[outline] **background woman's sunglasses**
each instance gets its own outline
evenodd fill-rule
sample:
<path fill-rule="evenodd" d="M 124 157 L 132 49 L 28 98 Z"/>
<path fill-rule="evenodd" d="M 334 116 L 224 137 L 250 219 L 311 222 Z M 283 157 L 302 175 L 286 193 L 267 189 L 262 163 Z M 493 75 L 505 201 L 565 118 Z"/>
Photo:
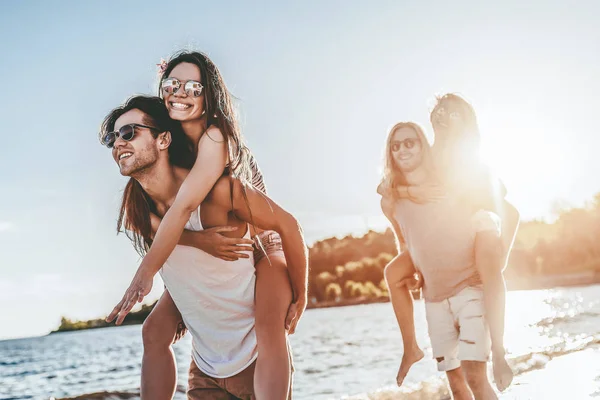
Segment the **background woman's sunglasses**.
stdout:
<path fill-rule="evenodd" d="M 199 81 L 189 80 L 184 83 L 176 78 L 167 78 L 162 81 L 161 87 L 164 93 L 171 94 L 175 93 L 183 86 L 185 93 L 189 96 L 198 97 L 202 94 L 203 86 Z"/>
<path fill-rule="evenodd" d="M 158 131 L 159 129 L 150 126 L 139 124 L 133 123 L 122 126 L 119 130 L 106 133 L 101 140 L 102 144 L 109 148 L 112 148 L 117 138 L 121 137 L 123 140 L 128 141 L 132 140 L 135 134 L 135 128 L 146 128 L 151 130 Z"/>
<path fill-rule="evenodd" d="M 438 123 L 442 122 L 440 123 L 446 124 L 450 120 L 456 120 L 461 118 L 461 114 L 459 111 L 447 110 L 443 107 L 438 107 L 434 112 L 434 121 Z"/>
<path fill-rule="evenodd" d="M 407 138 L 407 139 L 400 141 L 394 141 L 391 146 L 391 148 L 392 152 L 396 152 L 400 150 L 403 145 L 406 149 L 412 149 L 418 142 L 420 145 L 420 140 L 415 138 Z"/>

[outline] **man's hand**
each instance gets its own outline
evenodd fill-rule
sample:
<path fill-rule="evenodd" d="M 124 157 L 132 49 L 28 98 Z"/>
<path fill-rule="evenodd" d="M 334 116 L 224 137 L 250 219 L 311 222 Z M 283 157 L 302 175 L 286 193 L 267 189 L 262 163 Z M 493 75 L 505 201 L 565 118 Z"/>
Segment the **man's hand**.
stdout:
<path fill-rule="evenodd" d="M 107 322 L 112 322 L 117 316 L 116 325 L 120 325 L 136 303 L 141 302 L 146 295 L 151 291 L 153 283 L 153 277 L 147 275 L 142 272 L 138 272 L 134 277 L 129 287 L 125 293 L 122 299 L 112 311 L 106 319 Z"/>
<path fill-rule="evenodd" d="M 253 252 L 253 240 L 242 238 L 230 238 L 226 237 L 221 233 L 236 231 L 238 228 L 230 226 L 220 226 L 193 233 L 196 235 L 195 246 L 196 247 L 215 257 L 228 261 L 235 261 L 241 258 L 249 258 L 248 252 Z"/>
<path fill-rule="evenodd" d="M 300 319 L 306 308 L 307 304 L 307 297 L 305 293 L 294 302 L 290 306 L 287 314 L 285 323 L 285 327 L 289 334 L 293 334 Z"/>

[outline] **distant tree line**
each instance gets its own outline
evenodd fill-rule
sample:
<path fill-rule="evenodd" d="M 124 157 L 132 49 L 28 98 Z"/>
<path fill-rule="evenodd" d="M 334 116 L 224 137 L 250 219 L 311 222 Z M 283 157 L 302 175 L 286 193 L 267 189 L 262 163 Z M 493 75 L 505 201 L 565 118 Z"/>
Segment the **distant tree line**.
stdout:
<path fill-rule="evenodd" d="M 600 274 L 600 193 L 586 207 L 565 209 L 557 213 L 556 220 L 552 223 L 536 220 L 521 223 L 505 275 L 508 281 L 577 273 L 585 271 Z M 365 301 L 387 299 L 388 293 L 383 274 L 384 268 L 397 253 L 394 235 L 388 228 L 385 232 L 370 231 L 360 237 L 329 238 L 315 243 L 309 250 L 310 263 L 309 282 L 309 293 L 310 305 L 314 306 L 324 302 L 338 302 L 343 305 L 346 300 L 364 299 Z M 72 321 L 63 317 L 59 331 L 75 330 L 109 326 L 104 320 L 80 321 Z M 127 315 L 124 324 L 142 323 L 154 305 L 144 305 L 140 311 Z"/>

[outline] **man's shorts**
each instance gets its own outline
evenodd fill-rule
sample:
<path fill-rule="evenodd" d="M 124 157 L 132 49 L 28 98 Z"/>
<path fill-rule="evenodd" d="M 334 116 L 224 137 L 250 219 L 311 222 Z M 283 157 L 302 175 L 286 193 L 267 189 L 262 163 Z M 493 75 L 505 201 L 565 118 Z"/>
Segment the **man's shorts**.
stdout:
<path fill-rule="evenodd" d="M 254 389 L 254 376 L 256 360 L 251 365 L 241 372 L 231 377 L 225 378 L 217 378 L 209 376 L 200 370 L 192 358 L 189 372 L 187 398 L 191 400 L 255 400 Z M 290 386 L 288 400 L 292 400 L 292 390 L 294 367 L 293 359 L 290 345 L 288 340 L 288 352 L 290 359 Z"/>
<path fill-rule="evenodd" d="M 254 251 L 254 262 L 256 266 L 263 258 L 273 256 L 285 257 L 284 255 L 281 237 L 277 232 L 273 231 L 264 231 L 255 236 Z"/>
<path fill-rule="evenodd" d="M 438 359 L 438 371 L 449 371 L 460 367 L 460 361 L 474 361 L 487 362 L 491 351 L 491 339 L 488 325 L 485 318 L 483 294 L 483 289 L 477 286 L 465 288 L 456 295 L 440 302 L 425 302 L 426 314 L 429 334 L 432 346 L 433 357 Z"/>

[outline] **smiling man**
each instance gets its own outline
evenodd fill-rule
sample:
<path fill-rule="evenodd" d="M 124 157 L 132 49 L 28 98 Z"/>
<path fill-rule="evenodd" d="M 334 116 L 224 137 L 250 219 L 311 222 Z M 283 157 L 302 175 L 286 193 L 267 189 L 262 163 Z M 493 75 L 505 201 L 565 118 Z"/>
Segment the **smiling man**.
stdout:
<path fill-rule="evenodd" d="M 254 399 L 253 381 L 255 361 L 258 354 L 255 326 L 254 306 L 256 277 L 253 257 L 224 261 L 196 248 L 178 245 L 160 270 L 165 285 L 192 336 L 192 363 L 190 369 L 188 399 Z M 111 112 L 104 121 L 101 134 L 102 143 L 109 147 L 122 175 L 131 177 L 124 192 L 120 218 L 135 246 L 146 251 L 152 243 L 150 212 L 162 217 L 172 204 L 194 161 L 190 146 L 178 123 L 172 121 L 161 99 L 152 97 L 136 96 Z M 282 239 L 285 257 L 307 265 L 307 254 L 302 232 L 296 219 L 256 189 L 228 176 L 222 176 L 197 210 L 192 213 L 186 226 L 188 230 L 198 231 L 218 226 L 231 226 L 238 229 L 227 233 L 231 236 L 249 238 L 251 223 L 259 228 L 278 232 Z"/>
<path fill-rule="evenodd" d="M 409 254 L 415 268 L 422 276 L 427 321 L 433 355 L 437 361 L 439 370 L 446 372 L 454 399 L 492 400 L 497 398 L 487 375 L 487 365 L 493 339 L 503 340 L 504 328 L 502 324 L 495 337 L 490 334 L 489 323 L 498 317 L 496 309 L 501 306 L 504 319 L 504 296 L 499 296 L 489 303 L 490 293 L 496 293 L 490 288 L 504 284 L 502 273 L 504 258 L 500 218 L 492 212 L 483 210 L 474 211 L 471 203 L 465 200 L 459 187 L 447 186 L 447 196 L 434 202 L 418 203 L 409 198 L 401 198 L 395 192 L 382 198 L 382 210 L 393 226 L 398 243 L 405 242 L 407 252 L 400 252 L 399 259 Z M 430 147 L 420 126 L 411 122 L 401 122 L 392 127 L 387 139 L 384 179 L 392 189 L 400 186 L 413 187 L 440 183 Z M 504 381 L 496 383 L 503 389 L 511 383 L 512 373 L 502 353 L 496 352 L 494 356 L 494 370 L 502 370 Z M 387 284 L 394 282 L 395 260 L 386 269 Z M 391 287 L 390 292 L 395 312 L 400 313 L 396 299 L 400 288 Z M 404 336 L 405 330 L 402 326 L 404 319 L 398 318 Z M 411 314 L 412 308 L 404 308 Z"/>

